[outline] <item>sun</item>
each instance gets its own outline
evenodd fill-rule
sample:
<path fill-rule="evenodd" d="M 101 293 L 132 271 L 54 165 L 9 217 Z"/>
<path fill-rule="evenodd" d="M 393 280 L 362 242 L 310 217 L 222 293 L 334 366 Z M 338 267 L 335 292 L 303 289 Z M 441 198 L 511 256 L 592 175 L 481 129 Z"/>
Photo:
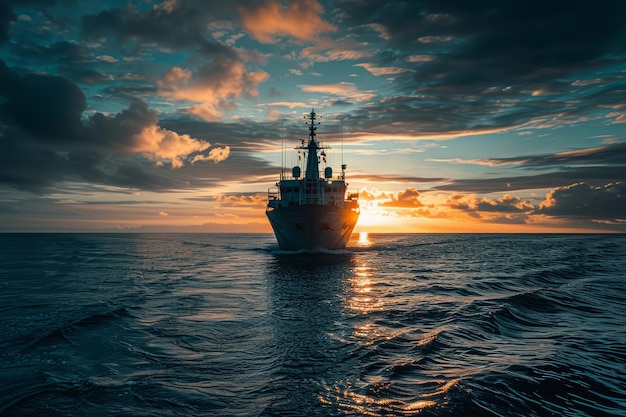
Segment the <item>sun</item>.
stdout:
<path fill-rule="evenodd" d="M 394 230 L 398 228 L 397 219 L 392 215 L 376 205 L 361 205 L 359 217 L 356 225 L 355 232 L 384 232 Z"/>

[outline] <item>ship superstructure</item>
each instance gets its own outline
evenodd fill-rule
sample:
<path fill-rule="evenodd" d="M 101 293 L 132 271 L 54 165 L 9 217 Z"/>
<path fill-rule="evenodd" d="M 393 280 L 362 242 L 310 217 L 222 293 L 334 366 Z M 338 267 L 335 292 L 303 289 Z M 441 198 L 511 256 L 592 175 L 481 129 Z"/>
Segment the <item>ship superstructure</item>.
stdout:
<path fill-rule="evenodd" d="M 282 174 L 275 187 L 269 188 L 266 214 L 273 229 L 280 248 L 284 250 L 304 250 L 312 252 L 327 249 L 345 249 L 359 216 L 358 192 L 348 192 L 345 177 L 346 165 L 342 163 L 340 175 L 333 177 L 333 169 L 325 165 L 323 178 L 320 174 L 320 163 L 326 164 L 326 150 L 331 148 L 318 142 L 316 132 L 318 123 L 316 114 L 313 108 L 308 116 L 309 135 L 308 140 L 296 148 L 300 157 L 304 154 L 304 176 L 300 165 L 292 167 L 291 177 L 287 178 Z"/>

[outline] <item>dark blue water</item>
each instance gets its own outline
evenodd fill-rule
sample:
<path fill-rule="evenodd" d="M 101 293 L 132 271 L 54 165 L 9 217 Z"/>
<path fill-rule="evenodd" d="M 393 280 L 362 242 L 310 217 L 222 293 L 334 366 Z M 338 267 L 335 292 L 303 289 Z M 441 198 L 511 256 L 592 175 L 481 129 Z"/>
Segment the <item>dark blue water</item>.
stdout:
<path fill-rule="evenodd" d="M 414 416 L 626 416 L 626 235 L 375 235 L 351 241 L 350 250 L 334 254 L 304 255 L 279 253 L 272 235 L 150 234 L 0 234 L 0 416 Z"/>

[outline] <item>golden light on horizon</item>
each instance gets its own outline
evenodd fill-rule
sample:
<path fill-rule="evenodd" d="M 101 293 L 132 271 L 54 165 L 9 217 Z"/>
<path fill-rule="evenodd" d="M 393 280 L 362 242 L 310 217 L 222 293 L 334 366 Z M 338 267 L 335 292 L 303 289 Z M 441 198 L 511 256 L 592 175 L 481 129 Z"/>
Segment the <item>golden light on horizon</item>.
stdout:
<path fill-rule="evenodd" d="M 359 217 L 355 229 L 356 232 L 377 232 L 392 231 L 398 228 L 398 220 L 393 211 L 378 207 L 374 201 L 361 205 Z"/>

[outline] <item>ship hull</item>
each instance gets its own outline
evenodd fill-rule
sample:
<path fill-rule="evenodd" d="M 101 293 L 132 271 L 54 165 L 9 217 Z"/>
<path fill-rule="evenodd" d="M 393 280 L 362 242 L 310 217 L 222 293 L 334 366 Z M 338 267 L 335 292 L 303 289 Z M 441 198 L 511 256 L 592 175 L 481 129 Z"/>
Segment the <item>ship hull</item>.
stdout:
<path fill-rule="evenodd" d="M 307 205 L 297 205 L 280 207 L 266 212 L 281 250 L 303 250 L 311 252 L 322 250 L 333 250 L 345 248 L 354 228 L 358 218 L 358 211 L 347 206 L 317 205 L 311 204 Z"/>

